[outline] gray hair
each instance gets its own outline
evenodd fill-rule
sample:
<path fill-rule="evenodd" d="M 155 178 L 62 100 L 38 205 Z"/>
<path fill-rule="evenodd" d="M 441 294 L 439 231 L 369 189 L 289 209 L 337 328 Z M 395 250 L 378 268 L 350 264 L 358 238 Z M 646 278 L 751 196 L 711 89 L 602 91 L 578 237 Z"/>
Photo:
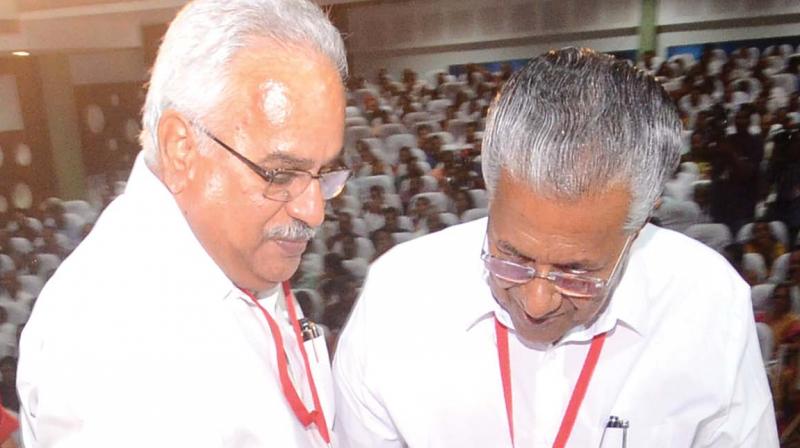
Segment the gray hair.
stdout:
<path fill-rule="evenodd" d="M 484 177 L 491 199 L 502 171 L 526 183 L 534 191 L 562 200 L 575 200 L 619 184 L 628 188 L 633 199 L 624 230 L 633 231 L 646 221 L 665 184 L 677 167 L 680 156 L 682 126 L 674 102 L 654 79 L 623 61 L 586 49 L 567 48 L 538 56 L 511 77 L 493 103 L 487 122 L 483 140 L 482 164 Z"/>
<path fill-rule="evenodd" d="M 337 68 L 343 80 L 347 75 L 346 53 L 341 35 L 320 8 L 308 0 L 194 0 L 187 4 L 178 14 L 171 24 L 163 40 L 152 72 L 143 113 L 142 133 L 139 138 L 149 164 L 157 160 L 157 128 L 162 112 L 170 108 L 197 119 L 208 117 L 220 103 L 229 87 L 227 80 L 231 62 L 239 50 L 247 47 L 254 39 L 265 38 L 279 46 L 303 45 L 308 46 L 326 56 Z"/>

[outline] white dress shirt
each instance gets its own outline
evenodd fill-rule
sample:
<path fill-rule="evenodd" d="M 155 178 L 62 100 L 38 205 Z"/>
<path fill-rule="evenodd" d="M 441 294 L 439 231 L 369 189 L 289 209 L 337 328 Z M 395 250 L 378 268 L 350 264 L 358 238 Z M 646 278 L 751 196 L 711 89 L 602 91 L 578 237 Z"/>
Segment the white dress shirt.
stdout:
<path fill-rule="evenodd" d="M 718 254 L 681 234 L 647 225 L 633 244 L 627 269 L 608 307 L 590 327 L 572 329 L 559 343 L 544 350 L 529 349 L 516 337 L 509 317 L 493 298 L 480 256 L 487 220 L 483 219 L 450 228 L 393 248 L 373 265 L 359 301 L 340 340 L 334 365 L 337 417 L 334 427 L 344 447 L 511 447 L 498 360 L 494 316 L 511 328 L 509 336 L 516 448 L 552 446 L 593 335 L 609 332 L 567 447 L 599 447 L 610 415 L 630 422 L 627 438 L 629 447 L 778 447 L 771 397 L 761 359 L 749 297 L 749 288 Z"/>
<path fill-rule="evenodd" d="M 195 448 L 318 447 L 324 445 L 315 427 L 304 428 L 290 409 L 279 382 L 275 346 L 265 318 L 248 297 L 232 284 L 196 239 L 169 191 L 138 157 L 124 194 L 114 201 L 101 216 L 90 235 L 59 268 L 42 292 L 22 336 L 18 383 L 22 409 L 21 422 L 26 448 L 190 447 Z M 308 409 L 313 407 L 297 343 L 281 305 L 283 294 L 277 289 L 258 296 L 280 326 L 295 384 Z M 318 359 L 309 353 L 329 426 L 333 419 L 332 389 L 326 352 Z"/>

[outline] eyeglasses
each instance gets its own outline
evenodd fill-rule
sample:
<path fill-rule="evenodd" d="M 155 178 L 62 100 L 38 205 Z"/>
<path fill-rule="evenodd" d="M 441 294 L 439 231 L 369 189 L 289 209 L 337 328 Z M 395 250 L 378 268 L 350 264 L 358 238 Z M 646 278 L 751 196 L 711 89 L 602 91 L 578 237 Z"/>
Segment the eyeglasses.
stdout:
<path fill-rule="evenodd" d="M 636 234 L 628 237 L 616 261 L 608 280 L 598 278 L 590 276 L 559 271 L 553 271 L 542 273 L 531 267 L 493 256 L 488 252 L 488 238 L 485 237 L 481 257 L 486 268 L 497 281 L 498 286 L 504 289 L 508 289 L 526 284 L 536 278 L 544 279 L 551 282 L 559 293 L 566 296 L 582 299 L 594 299 L 602 296 L 608 286 L 615 278 L 620 265 L 630 245 Z"/>
<path fill-rule="evenodd" d="M 275 168 L 276 169 L 265 169 L 253 162 L 225 143 L 201 125 L 193 123 L 196 127 L 208 137 L 242 162 L 268 184 L 263 195 L 269 199 L 284 202 L 288 202 L 302 194 L 313 180 L 319 180 L 321 193 L 324 200 L 329 200 L 337 196 L 343 191 L 347 181 L 351 175 L 351 170 L 344 168 L 334 169 L 316 174 L 304 170 Z"/>

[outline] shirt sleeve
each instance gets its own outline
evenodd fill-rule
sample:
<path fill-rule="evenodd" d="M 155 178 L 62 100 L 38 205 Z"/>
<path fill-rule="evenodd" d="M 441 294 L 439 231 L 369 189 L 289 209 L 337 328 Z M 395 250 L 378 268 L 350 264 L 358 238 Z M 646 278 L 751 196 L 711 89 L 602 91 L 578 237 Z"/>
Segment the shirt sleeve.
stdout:
<path fill-rule="evenodd" d="M 374 361 L 380 357 L 369 356 L 370 350 L 381 343 L 377 341 L 380 335 L 370 331 L 368 313 L 371 286 L 369 280 L 339 340 L 333 366 L 334 384 L 336 407 L 336 419 L 334 425 L 334 431 L 343 448 L 399 448 L 405 445 L 387 410 L 381 401 L 375 385 L 377 379 L 370 376 L 370 367 L 367 360 Z"/>
<path fill-rule="evenodd" d="M 743 313 L 734 313 L 737 317 L 730 323 L 737 328 L 731 334 L 731 345 L 738 351 L 730 356 L 731 364 L 731 373 L 734 377 L 729 401 L 722 412 L 699 425 L 699 430 L 693 446 L 697 448 L 721 448 L 735 446 L 745 448 L 778 448 L 779 442 L 771 394 L 758 342 L 754 319 L 749 305 L 750 301 L 748 288 L 741 281 L 732 292 L 737 297 L 733 303 L 748 305 Z"/>
<path fill-rule="evenodd" d="M 200 398 L 186 395 L 187 386 L 167 380 L 168 373 L 128 346 L 115 352 L 98 341 L 113 340 L 112 346 L 120 346 L 118 339 L 106 331 L 96 331 L 105 337 L 85 338 L 62 330 L 55 321 L 31 322 L 23 333 L 17 383 L 20 400 L 20 423 L 24 446 L 28 448 L 80 448 L 103 447 L 126 448 L 142 447 L 157 448 L 191 447 L 196 448 L 222 448 L 221 440 L 210 436 L 209 421 L 204 415 L 214 415 L 215 410 L 199 405 L 187 411 L 185 405 L 176 408 L 176 404 L 195 402 Z M 131 345 L 140 340 L 131 337 Z"/>

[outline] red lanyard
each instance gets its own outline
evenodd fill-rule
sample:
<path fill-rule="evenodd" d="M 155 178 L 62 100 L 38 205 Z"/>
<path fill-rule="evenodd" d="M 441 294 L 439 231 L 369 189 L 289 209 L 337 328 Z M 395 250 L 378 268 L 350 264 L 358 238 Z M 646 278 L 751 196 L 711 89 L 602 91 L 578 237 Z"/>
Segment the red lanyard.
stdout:
<path fill-rule="evenodd" d="M 574 426 L 575 421 L 596 366 L 607 334 L 603 333 L 594 337 L 562 421 L 556 438 L 553 445 L 556 448 L 561 448 L 565 447 Z M 510 371 L 510 362 L 508 336 L 508 329 L 495 318 L 495 326 L 498 348 L 498 355 L 510 437 L 514 447 L 513 403 Z"/>
<path fill-rule="evenodd" d="M 278 325 L 273 318 L 250 292 L 244 291 L 261 311 L 267 321 L 272 338 L 275 344 L 280 383 L 284 394 L 292 410 L 298 419 L 305 427 L 309 427 L 312 423 L 316 424 L 317 429 L 326 444 L 330 444 L 330 436 L 313 377 L 301 334 L 299 323 L 290 286 L 287 281 L 282 284 L 288 312 L 303 359 L 315 409 L 309 412 L 300 398 L 290 378 L 286 352 Z"/>

